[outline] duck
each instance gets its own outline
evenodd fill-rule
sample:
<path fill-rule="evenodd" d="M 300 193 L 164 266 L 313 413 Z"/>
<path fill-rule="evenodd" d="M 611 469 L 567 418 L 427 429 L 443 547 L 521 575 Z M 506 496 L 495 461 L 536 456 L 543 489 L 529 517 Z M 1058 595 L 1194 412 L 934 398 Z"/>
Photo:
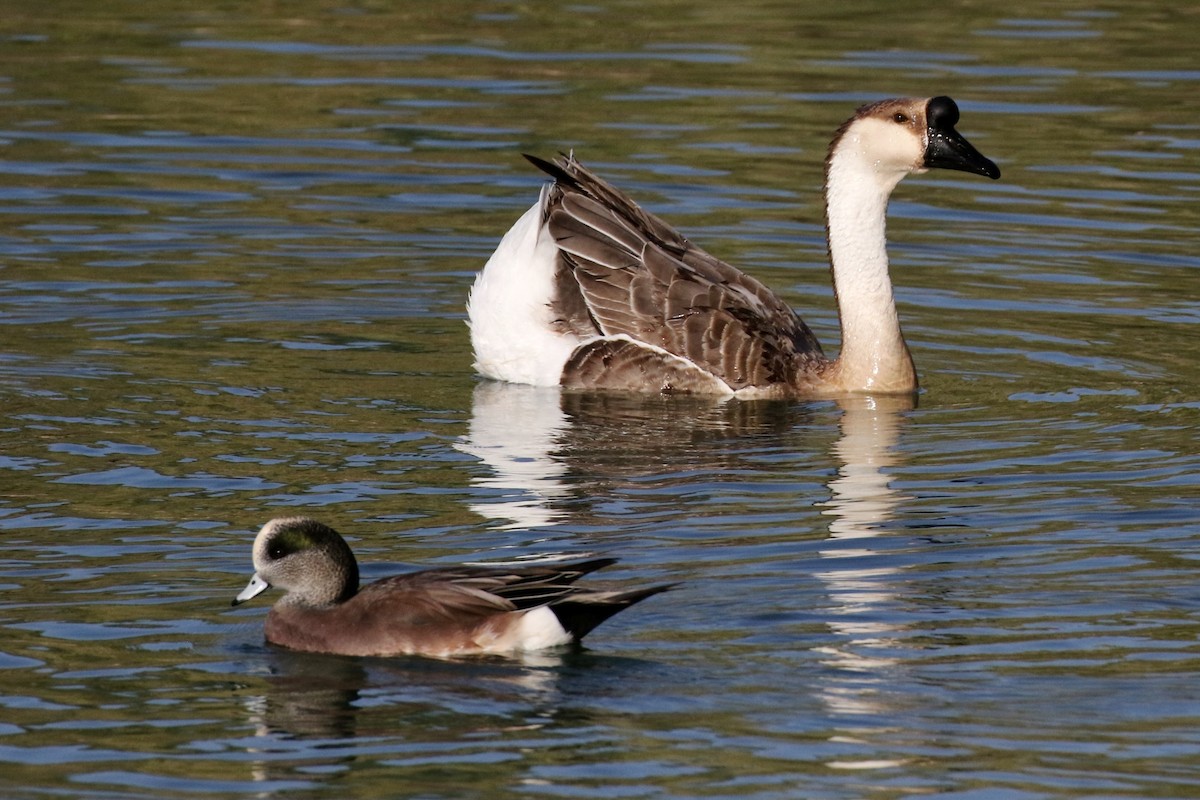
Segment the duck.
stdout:
<path fill-rule="evenodd" d="M 917 372 L 897 315 L 886 249 L 886 214 L 889 197 L 902 178 L 938 167 L 999 179 L 1000 169 L 955 130 L 961 114 L 952 97 L 927 98 L 895 98 L 863 105 L 836 131 L 825 161 L 825 228 L 841 331 L 841 350 L 836 358 L 827 357 L 813 332 L 793 310 L 763 283 L 713 256 L 566 153 L 551 161 L 530 155 L 524 157 L 550 177 L 535 204 L 506 233 L 470 288 L 467 307 L 475 370 L 487 379 L 570 389 L 792 398 L 850 394 L 914 394 L 919 390 Z"/>
<path fill-rule="evenodd" d="M 427 569 L 385 578 L 360 588 L 358 563 L 345 539 L 334 528 L 309 517 L 286 517 L 270 520 L 257 533 L 253 547 L 253 578 L 231 603 L 236 606 L 252 599 L 273 586 L 285 592 L 269 611 L 264 626 L 265 639 L 271 644 L 295 651 L 355 656 L 426 656 L 444 658 L 463 656 L 519 654 L 576 644 L 594 628 L 613 615 L 653 595 L 675 587 L 671 583 L 629 590 L 601 590 L 575 586 L 577 580 L 617 562 L 614 558 L 600 558 L 559 565 L 497 566 L 470 565 Z"/>

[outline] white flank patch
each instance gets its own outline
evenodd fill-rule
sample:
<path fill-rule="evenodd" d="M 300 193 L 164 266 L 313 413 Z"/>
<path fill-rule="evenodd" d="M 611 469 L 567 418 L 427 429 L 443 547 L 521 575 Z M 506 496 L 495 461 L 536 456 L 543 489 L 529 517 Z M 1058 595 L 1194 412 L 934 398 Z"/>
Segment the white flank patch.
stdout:
<path fill-rule="evenodd" d="M 514 636 L 513 649 L 522 650 L 538 650 L 567 644 L 572 641 L 572 637 L 563 627 L 550 607 L 542 606 L 530 610 L 523 614 Z"/>

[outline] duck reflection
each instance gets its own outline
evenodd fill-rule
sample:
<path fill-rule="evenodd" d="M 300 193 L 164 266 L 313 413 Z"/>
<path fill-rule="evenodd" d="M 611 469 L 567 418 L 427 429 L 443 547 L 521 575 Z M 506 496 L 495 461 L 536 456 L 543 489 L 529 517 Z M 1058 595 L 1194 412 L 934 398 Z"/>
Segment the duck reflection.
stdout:
<path fill-rule="evenodd" d="M 528 746 L 519 742 L 547 742 L 550 748 L 581 728 L 596 724 L 591 698 L 608 694 L 658 668 L 651 661 L 599 655 L 580 649 L 541 652 L 519 657 L 475 657 L 443 660 L 422 657 L 368 658 L 296 653 L 265 645 L 260 663 L 266 674 L 251 682 L 252 690 L 242 702 L 254 735 L 240 742 L 250 757 L 250 778 L 263 788 L 260 797 L 288 794 L 299 788 L 340 787 L 346 769 L 361 759 L 415 767 L 404 774 L 405 788 L 412 789 L 428 774 L 428 791 L 399 792 L 396 796 L 444 796 L 447 784 L 446 764 L 489 764 L 498 792 L 525 779 L 529 766 L 520 754 Z"/>
<path fill-rule="evenodd" d="M 256 735 L 261 737 L 277 734 L 300 738 L 341 738 L 354 736 L 356 732 L 356 716 L 354 710 L 368 675 L 362 660 L 339 656 L 316 655 L 305 657 L 268 647 L 266 691 L 260 694 L 250 694 L 243 701 L 248 720 L 254 727 Z"/>
<path fill-rule="evenodd" d="M 574 650 L 552 651 L 491 658 L 435 659 L 423 657 L 369 658 L 303 653 L 266 646 L 268 672 L 261 693 L 248 696 L 244 705 L 257 736 L 340 740 L 395 732 L 390 720 L 385 731 L 372 731 L 362 709 L 379 704 L 404 704 L 407 716 L 444 712 L 447 706 L 462 705 L 474 699 L 498 704 L 519 695 L 523 704 L 553 705 L 557 696 L 557 681 L 563 666 L 578 656 Z"/>
<path fill-rule="evenodd" d="M 379 659 L 297 653 L 267 646 L 264 664 L 269 673 L 242 702 L 254 733 L 245 748 L 251 757 L 250 776 L 258 785 L 296 788 L 295 757 L 302 757 L 306 781 L 322 783 L 322 776 L 334 776 L 365 755 L 376 756 L 371 743 L 410 741 L 413 747 L 397 750 L 415 758 L 445 758 L 445 747 L 468 750 L 494 736 L 516 730 L 529 731 L 552 724 L 561 701 L 557 687 L 561 673 L 576 653 L 534 654 L 527 658 L 481 658 L 442 660 L 419 657 Z"/>

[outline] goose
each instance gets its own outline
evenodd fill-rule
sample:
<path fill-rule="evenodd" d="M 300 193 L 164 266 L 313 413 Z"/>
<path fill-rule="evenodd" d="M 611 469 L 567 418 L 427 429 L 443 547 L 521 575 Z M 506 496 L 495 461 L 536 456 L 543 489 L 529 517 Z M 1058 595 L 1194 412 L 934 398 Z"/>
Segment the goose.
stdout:
<path fill-rule="evenodd" d="M 826 233 L 841 327 L 841 352 L 828 359 L 810 328 L 766 285 L 712 256 L 567 154 L 552 162 L 533 156 L 525 157 L 554 180 L 544 185 L 538 200 L 507 232 L 473 283 L 466 305 L 476 370 L 486 378 L 515 383 L 593 390 L 697 393 L 745 397 L 803 397 L 860 393 L 901 394 L 918 391 L 917 371 L 899 324 L 886 252 L 886 210 L 890 194 L 904 176 L 942 167 L 998 179 L 1001 171 L 955 130 L 960 110 L 950 97 L 888 99 L 863 106 L 838 130 L 828 150 L 825 173 Z"/>
<path fill-rule="evenodd" d="M 607 618 L 646 598 L 674 587 L 674 583 L 622 591 L 606 591 L 574 586 L 576 581 L 617 561 L 607 557 L 553 566 L 469 566 L 434 568 L 381 579 L 360 589 L 358 563 L 345 539 L 330 526 L 308 517 L 287 517 L 270 520 L 257 533 L 253 547 L 254 576 L 231 603 L 239 606 L 275 585 L 286 593 L 269 611 L 264 627 L 266 641 L 296 651 L 358 656 L 414 655 L 444 657 L 531 652 L 576 643 Z"/>

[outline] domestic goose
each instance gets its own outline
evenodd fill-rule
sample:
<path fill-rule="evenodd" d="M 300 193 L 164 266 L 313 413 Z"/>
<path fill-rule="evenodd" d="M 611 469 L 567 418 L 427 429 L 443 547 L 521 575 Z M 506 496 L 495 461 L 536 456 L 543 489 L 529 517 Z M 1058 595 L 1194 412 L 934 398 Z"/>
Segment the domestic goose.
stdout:
<path fill-rule="evenodd" d="M 853 393 L 913 393 L 918 387 L 917 374 L 897 317 L 886 251 L 886 210 L 890 194 L 904 176 L 942 167 L 997 178 L 1000 170 L 954 129 L 960 113 L 952 98 L 890 99 L 862 106 L 835 134 L 826 159 L 825 201 L 827 238 L 843 339 L 839 358 L 828 359 L 808 326 L 764 284 L 715 258 L 568 155 L 553 163 L 531 156 L 525 157 L 553 178 L 534 205 L 510 229 L 476 279 L 467 301 L 476 370 L 486 377 L 509 382 L 583 389 L 702 393 L 758 397 L 797 397 Z"/>

